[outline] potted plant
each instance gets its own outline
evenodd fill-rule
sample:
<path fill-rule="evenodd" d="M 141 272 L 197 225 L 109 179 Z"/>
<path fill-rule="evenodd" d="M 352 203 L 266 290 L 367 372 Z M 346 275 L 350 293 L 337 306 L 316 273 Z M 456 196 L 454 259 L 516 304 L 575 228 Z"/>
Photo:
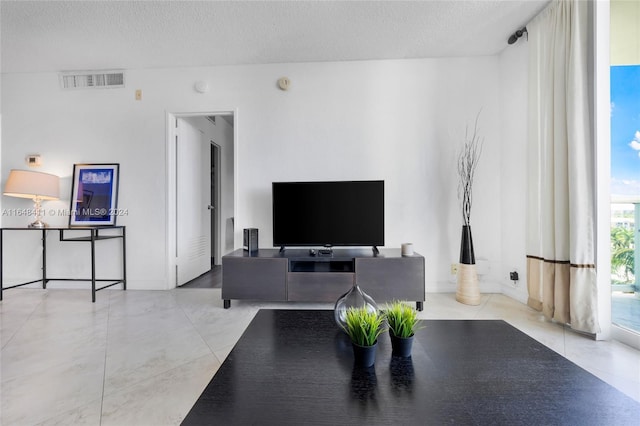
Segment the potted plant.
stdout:
<path fill-rule="evenodd" d="M 385 314 L 389 329 L 389 333 L 392 345 L 392 355 L 402 357 L 410 357 L 415 332 L 420 321 L 418 318 L 418 311 L 413 307 L 399 301 L 394 301 L 388 305 Z"/>
<path fill-rule="evenodd" d="M 346 312 L 346 331 L 351 340 L 354 353 L 354 363 L 359 366 L 364 367 L 371 367 L 375 362 L 377 339 L 385 330 L 383 326 L 385 317 L 379 310 L 370 310 L 364 307 L 349 307 Z"/>

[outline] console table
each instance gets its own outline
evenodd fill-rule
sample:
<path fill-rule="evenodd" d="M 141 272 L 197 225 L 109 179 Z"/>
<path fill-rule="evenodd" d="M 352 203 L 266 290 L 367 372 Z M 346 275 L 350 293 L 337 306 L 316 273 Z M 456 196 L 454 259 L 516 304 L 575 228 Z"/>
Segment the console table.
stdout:
<path fill-rule="evenodd" d="M 223 272 L 222 295 L 225 309 L 229 308 L 231 299 L 245 300 L 316 302 L 334 302 L 356 283 L 377 302 L 397 300 L 415 301 L 418 310 L 422 310 L 425 297 L 425 268 L 424 257 L 416 253 L 411 256 L 402 256 L 400 249 L 382 249 L 375 253 L 369 249 L 334 249 L 331 255 L 311 254 L 308 249 L 289 249 L 282 251 L 275 249 L 260 249 L 253 253 L 240 249 L 222 257 Z"/>
<path fill-rule="evenodd" d="M 3 291 L 9 289 L 23 286 L 39 282 L 42 282 L 42 288 L 46 290 L 48 281 L 91 281 L 92 303 L 96 301 L 96 292 L 103 289 L 114 286 L 121 283 L 126 291 L 126 226 L 98 226 L 94 227 L 58 227 L 36 228 L 0 228 L 0 301 L 3 297 Z M 17 231 L 40 232 L 42 244 L 42 278 L 22 283 L 4 287 L 3 282 L 3 246 L 4 232 Z M 90 244 L 91 258 L 91 278 L 67 278 L 51 277 L 47 275 L 47 235 L 48 231 L 58 231 L 59 235 L 59 241 L 68 242 L 86 242 Z M 113 279 L 100 279 L 96 278 L 96 261 L 95 250 L 96 242 L 109 239 L 121 239 L 122 245 L 122 277 Z M 110 283 L 101 287 L 96 287 L 96 282 L 108 282 Z M 79 233 L 84 235 L 72 235 Z M 108 230 L 112 232 L 104 232 Z"/>

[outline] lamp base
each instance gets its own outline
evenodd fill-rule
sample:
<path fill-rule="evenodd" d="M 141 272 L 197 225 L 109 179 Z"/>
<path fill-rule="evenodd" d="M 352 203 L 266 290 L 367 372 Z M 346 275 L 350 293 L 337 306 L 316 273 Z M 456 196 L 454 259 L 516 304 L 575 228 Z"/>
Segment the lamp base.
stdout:
<path fill-rule="evenodd" d="M 42 200 L 40 196 L 35 196 L 34 201 L 35 221 L 29 224 L 28 227 L 31 228 L 43 229 L 49 227 L 46 223 L 42 221 L 42 217 L 44 212 L 41 206 L 41 202 Z"/>
<path fill-rule="evenodd" d="M 47 228 L 48 226 L 48 224 L 47 224 L 42 221 L 38 219 L 39 220 L 37 220 L 33 222 L 28 225 L 29 228 L 39 228 L 37 229 Z"/>

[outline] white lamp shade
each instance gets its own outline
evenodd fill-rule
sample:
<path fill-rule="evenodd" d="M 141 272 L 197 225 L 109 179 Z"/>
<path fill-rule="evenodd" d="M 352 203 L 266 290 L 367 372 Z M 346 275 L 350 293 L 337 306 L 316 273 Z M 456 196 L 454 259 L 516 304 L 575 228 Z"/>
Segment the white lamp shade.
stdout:
<path fill-rule="evenodd" d="M 59 177 L 51 174 L 39 172 L 22 170 L 11 170 L 4 189 L 4 195 L 22 198 L 34 198 L 39 197 L 43 200 L 55 200 L 59 198 Z"/>

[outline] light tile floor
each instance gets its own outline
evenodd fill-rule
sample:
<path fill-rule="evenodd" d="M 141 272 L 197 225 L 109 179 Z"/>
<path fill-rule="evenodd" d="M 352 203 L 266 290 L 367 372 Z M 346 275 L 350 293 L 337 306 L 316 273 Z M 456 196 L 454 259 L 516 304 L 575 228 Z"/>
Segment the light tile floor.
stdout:
<path fill-rule="evenodd" d="M 332 308 L 331 304 L 301 304 L 233 302 L 230 310 L 223 310 L 219 289 L 196 289 L 165 291 L 130 291 L 106 290 L 99 293 L 94 305 L 87 290 L 54 290 L 14 289 L 4 293 L 5 300 L 0 303 L 1 425 L 28 425 L 179 425 L 259 308 Z M 503 295 L 484 295 L 480 306 L 467 306 L 456 302 L 453 294 L 428 294 L 421 319 L 503 319 L 640 402 L 640 352 L 615 341 L 596 342 L 558 325 L 545 322 L 539 314 L 526 306 Z"/>

